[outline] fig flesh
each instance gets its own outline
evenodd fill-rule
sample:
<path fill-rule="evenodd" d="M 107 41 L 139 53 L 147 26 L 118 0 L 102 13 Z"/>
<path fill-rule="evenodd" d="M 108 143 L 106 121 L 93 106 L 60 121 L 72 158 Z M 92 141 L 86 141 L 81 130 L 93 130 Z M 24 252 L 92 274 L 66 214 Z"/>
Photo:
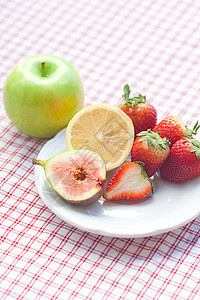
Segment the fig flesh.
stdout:
<path fill-rule="evenodd" d="M 44 169 L 46 177 L 48 181 L 52 187 L 62 198 L 71 203 L 76 204 L 88 204 L 98 200 L 102 196 L 104 183 L 106 179 L 106 169 L 105 164 L 103 160 L 100 155 L 94 152 L 87 150 L 74 150 L 60 153 L 54 156 L 49 159 L 44 161 L 34 158 L 32 160 L 33 164 L 42 166 Z"/>

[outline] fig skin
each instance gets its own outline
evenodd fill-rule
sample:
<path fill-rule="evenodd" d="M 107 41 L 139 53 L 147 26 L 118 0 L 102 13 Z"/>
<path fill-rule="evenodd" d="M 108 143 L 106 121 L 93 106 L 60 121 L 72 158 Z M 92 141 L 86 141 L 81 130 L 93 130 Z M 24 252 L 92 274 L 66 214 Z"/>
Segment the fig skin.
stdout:
<path fill-rule="evenodd" d="M 48 181 L 54 190 L 65 200 L 70 203 L 77 205 L 87 205 L 97 201 L 103 194 L 106 178 L 106 169 L 105 164 L 102 158 L 96 153 L 92 151 L 79 149 L 71 151 L 63 152 L 56 155 L 47 160 L 41 160 L 36 158 L 32 158 L 32 164 L 42 166 L 45 172 L 46 177 Z M 52 168 L 59 169 L 58 173 L 53 173 Z M 78 171 L 78 176 L 77 173 L 77 169 Z"/>
<path fill-rule="evenodd" d="M 100 190 L 95 194 L 91 197 L 87 199 L 83 200 L 68 200 L 64 199 L 68 202 L 75 205 L 80 206 L 85 206 L 93 203 L 97 201 L 101 198 L 102 195 L 103 197 L 103 191 L 105 187 L 105 179 L 102 183 L 101 188 L 101 190 Z M 62 197 L 61 194 L 60 196 Z"/>

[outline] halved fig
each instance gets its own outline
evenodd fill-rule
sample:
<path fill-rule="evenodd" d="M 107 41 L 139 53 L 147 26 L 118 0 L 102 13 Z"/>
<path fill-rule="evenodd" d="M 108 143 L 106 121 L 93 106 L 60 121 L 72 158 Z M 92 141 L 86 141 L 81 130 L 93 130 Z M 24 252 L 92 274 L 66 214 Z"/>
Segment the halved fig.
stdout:
<path fill-rule="evenodd" d="M 33 164 L 39 165 L 43 167 L 48 181 L 52 187 L 62 198 L 71 203 L 78 204 L 88 204 L 98 200 L 101 196 L 103 192 L 103 186 L 106 179 L 106 171 L 105 164 L 103 160 L 100 155 L 94 152 L 87 150 L 75 150 L 73 151 L 63 152 L 54 156 L 49 159 L 44 161 L 34 158 L 32 160 Z"/>

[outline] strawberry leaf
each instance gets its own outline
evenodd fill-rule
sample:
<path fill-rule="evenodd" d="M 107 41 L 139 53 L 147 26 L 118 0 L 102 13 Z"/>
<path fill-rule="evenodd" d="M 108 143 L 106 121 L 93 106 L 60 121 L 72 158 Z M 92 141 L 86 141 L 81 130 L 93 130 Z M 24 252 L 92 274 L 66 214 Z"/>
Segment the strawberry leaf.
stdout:
<path fill-rule="evenodd" d="M 125 99 L 128 99 L 131 91 L 129 86 L 127 83 L 124 87 L 124 94 L 121 96 Z"/>
<path fill-rule="evenodd" d="M 147 140 L 147 136 L 142 136 L 141 139 L 140 137 L 138 141 L 146 141 Z"/>
<path fill-rule="evenodd" d="M 159 147 L 158 146 L 165 150 L 167 149 L 166 146 L 170 144 L 166 137 L 165 138 L 161 138 L 159 133 L 158 132 L 154 132 L 149 129 L 147 131 L 143 131 L 136 135 L 141 137 L 137 140 L 140 141 L 147 141 L 147 145 L 149 146 L 153 146 L 155 148 Z"/>
<path fill-rule="evenodd" d="M 123 97 L 125 102 L 124 105 L 129 106 L 135 106 L 140 103 L 145 103 L 146 101 L 146 96 L 142 96 L 140 93 L 139 95 L 132 98 L 130 98 L 130 92 L 131 92 L 130 88 L 128 84 L 127 83 L 124 87 L 124 94 L 121 96 Z"/>
<path fill-rule="evenodd" d="M 141 132 L 136 135 L 138 136 L 145 136 L 147 132 L 148 131 L 141 131 Z"/>
<path fill-rule="evenodd" d="M 166 150 L 166 147 L 164 143 L 158 143 L 161 148 L 165 150 Z"/>
<path fill-rule="evenodd" d="M 197 140 L 193 138 L 186 138 L 185 140 L 188 142 L 192 144 L 190 151 L 195 153 L 197 159 L 200 159 L 200 142 Z"/>
<path fill-rule="evenodd" d="M 158 140 L 152 140 L 153 147 L 155 147 L 155 148 L 159 145 Z"/>
<path fill-rule="evenodd" d="M 200 149 L 197 149 L 195 153 L 198 160 L 199 158 L 200 160 Z"/>
<path fill-rule="evenodd" d="M 200 148 L 196 147 L 197 146 L 192 146 L 190 150 L 191 152 L 195 152 L 196 158 L 199 159 L 200 159 Z"/>
<path fill-rule="evenodd" d="M 154 146 L 153 143 L 152 138 L 151 140 L 148 136 L 147 138 L 147 145 L 150 146 Z"/>
<path fill-rule="evenodd" d="M 134 163 L 136 163 L 142 166 L 144 166 L 144 162 L 140 161 L 134 161 Z"/>

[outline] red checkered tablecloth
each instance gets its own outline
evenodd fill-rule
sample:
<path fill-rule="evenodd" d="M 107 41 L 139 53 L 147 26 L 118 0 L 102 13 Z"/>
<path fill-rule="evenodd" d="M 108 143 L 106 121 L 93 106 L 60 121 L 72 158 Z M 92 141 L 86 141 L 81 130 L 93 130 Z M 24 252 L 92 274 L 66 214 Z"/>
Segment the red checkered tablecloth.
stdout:
<path fill-rule="evenodd" d="M 11 124 L 4 110 L 2 91 L 6 77 L 17 62 L 24 57 L 38 53 L 48 53 L 62 57 L 71 62 L 77 69 L 82 78 L 85 91 L 85 106 L 94 102 L 104 102 L 116 104 L 120 101 L 124 84 L 128 83 L 138 91 L 146 95 L 148 100 L 157 107 L 159 119 L 170 114 L 179 115 L 188 126 L 200 118 L 200 0 L 194 0 L 81 0 L 75 1 L 54 0 L 27 1 L 17 0 L 4 1 L 0 0 L 0 87 L 1 91 L 0 118 L 0 292 L 1 300 L 22 299 L 30 300 L 43 299 L 90 299 L 94 300 L 119 299 L 200 299 L 200 217 L 177 229 L 163 234 L 148 237 L 128 239 L 102 236 L 83 231 L 66 223 L 54 214 L 41 200 L 35 187 L 34 174 L 31 158 L 38 155 L 46 141 L 25 136 Z"/>

